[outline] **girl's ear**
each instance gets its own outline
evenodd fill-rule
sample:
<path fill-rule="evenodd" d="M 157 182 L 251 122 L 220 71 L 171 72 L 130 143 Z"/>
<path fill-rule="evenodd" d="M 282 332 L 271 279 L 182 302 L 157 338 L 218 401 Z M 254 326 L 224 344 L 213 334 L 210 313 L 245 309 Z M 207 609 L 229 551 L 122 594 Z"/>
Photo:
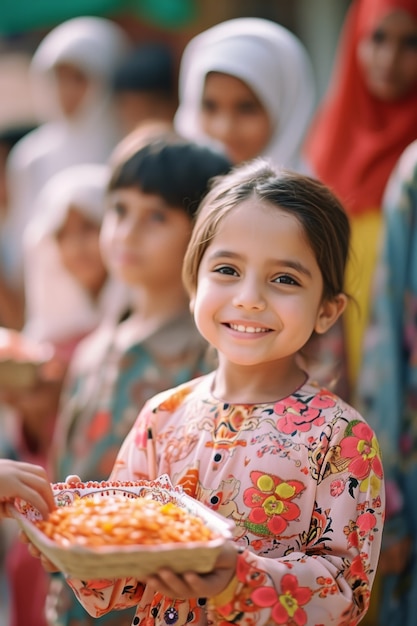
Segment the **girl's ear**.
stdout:
<path fill-rule="evenodd" d="M 189 309 L 192 315 L 194 314 L 195 298 L 195 294 L 194 294 L 190 296 L 189 305 Z"/>
<path fill-rule="evenodd" d="M 323 334 L 330 329 L 346 308 L 348 299 L 346 295 L 341 293 L 334 298 L 323 302 L 318 313 L 318 314 L 314 331 L 319 334 Z"/>

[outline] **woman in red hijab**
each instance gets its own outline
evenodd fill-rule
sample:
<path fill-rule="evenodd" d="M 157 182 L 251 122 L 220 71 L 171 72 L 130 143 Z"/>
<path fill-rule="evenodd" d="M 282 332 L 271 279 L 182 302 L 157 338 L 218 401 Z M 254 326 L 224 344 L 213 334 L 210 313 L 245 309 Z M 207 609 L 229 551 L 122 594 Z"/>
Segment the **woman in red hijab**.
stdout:
<path fill-rule="evenodd" d="M 329 89 L 310 130 L 305 147 L 305 155 L 313 174 L 331 187 L 341 198 L 351 218 L 352 232 L 352 253 L 347 275 L 347 288 L 360 307 L 350 304 L 345 315 L 345 346 L 350 384 L 354 390 L 360 362 L 362 337 L 368 319 L 369 297 L 379 242 L 381 219 L 381 202 L 387 179 L 400 155 L 407 145 L 417 138 L 417 0 L 354 0 L 347 15 Z"/>

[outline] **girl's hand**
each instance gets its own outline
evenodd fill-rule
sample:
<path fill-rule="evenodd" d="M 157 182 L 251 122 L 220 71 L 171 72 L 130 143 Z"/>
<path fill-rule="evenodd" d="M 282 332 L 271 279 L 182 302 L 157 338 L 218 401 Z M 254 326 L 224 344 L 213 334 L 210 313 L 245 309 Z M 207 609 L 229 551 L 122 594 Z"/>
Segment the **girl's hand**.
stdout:
<path fill-rule="evenodd" d="M 30 542 L 30 540 L 22 530 L 19 534 L 19 538 L 22 542 L 27 544 L 29 553 L 34 557 L 40 559 L 42 565 L 45 570 L 50 573 L 59 571 L 59 568 L 53 564 L 50 560 L 37 549 L 35 545 Z"/>
<path fill-rule="evenodd" d="M 32 504 L 41 514 L 45 519 L 55 507 L 55 504 L 51 486 L 43 467 L 28 463 L 15 461 L 7 459 L 0 459 L 0 516 L 9 516 L 7 509 L 7 503 L 11 503 L 14 499 L 18 497 Z"/>
<path fill-rule="evenodd" d="M 159 592 L 171 598 L 180 598 L 184 599 L 197 598 L 210 598 L 222 592 L 227 586 L 235 575 L 236 571 L 237 557 L 238 553 L 236 544 L 230 540 L 224 545 L 213 570 L 206 574 L 198 574 L 194 572 L 187 572 L 183 574 L 175 574 L 171 569 L 161 569 L 158 574 L 148 577 L 144 582 L 156 592 Z"/>

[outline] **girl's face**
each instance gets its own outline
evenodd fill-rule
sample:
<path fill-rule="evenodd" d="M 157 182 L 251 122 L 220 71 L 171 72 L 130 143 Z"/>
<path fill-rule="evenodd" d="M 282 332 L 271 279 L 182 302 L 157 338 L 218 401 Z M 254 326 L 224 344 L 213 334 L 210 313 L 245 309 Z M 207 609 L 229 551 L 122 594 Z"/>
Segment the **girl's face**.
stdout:
<path fill-rule="evenodd" d="M 69 117 L 76 115 L 80 108 L 86 96 L 89 85 L 89 79 L 83 72 L 73 65 L 67 64 L 58 64 L 54 69 L 59 103 L 64 114 Z"/>
<path fill-rule="evenodd" d="M 333 322 L 333 305 L 322 301 L 323 285 L 322 274 L 299 221 L 295 217 L 276 207 L 255 199 L 248 199 L 231 211 L 220 224 L 217 232 L 204 254 L 199 268 L 197 290 L 191 301 L 197 326 L 202 335 L 218 350 L 220 360 L 242 366 L 256 366 L 269 363 L 272 368 L 285 361 L 292 362 L 296 354 L 307 342 L 313 331 L 324 332 Z"/>
<path fill-rule="evenodd" d="M 155 289 L 162 289 L 168 286 L 172 287 L 173 283 L 181 285 L 181 272 L 184 255 L 191 233 L 191 220 L 182 208 L 173 208 L 167 205 L 161 196 L 154 194 L 146 194 L 135 188 L 117 189 L 109 195 L 110 204 L 104 220 L 101 237 L 102 250 L 109 268 L 115 276 L 132 287 L 139 286 Z"/>
<path fill-rule="evenodd" d="M 107 279 L 107 271 L 103 263 L 99 245 L 99 238 L 100 228 L 98 224 L 84 215 L 81 209 L 73 205 L 68 212 L 66 220 L 57 232 L 56 237 L 60 253 L 62 264 L 76 279 L 82 286 L 94 296 L 98 294 Z"/>
<path fill-rule="evenodd" d="M 271 121 L 265 109 L 251 89 L 243 82 L 237 78 L 223 73 L 211 72 L 206 77 L 202 100 L 200 117 L 203 131 L 209 136 L 223 144 L 227 155 L 234 164 L 238 164 L 256 157 L 262 153 L 270 139 L 272 131 Z"/>
<path fill-rule="evenodd" d="M 398 10 L 385 16 L 371 34 L 360 42 L 358 50 L 358 58 L 364 72 L 366 84 L 373 95 L 377 98 L 385 102 L 395 101 L 407 96 L 411 92 L 417 89 L 417 21 L 406 12 Z"/>

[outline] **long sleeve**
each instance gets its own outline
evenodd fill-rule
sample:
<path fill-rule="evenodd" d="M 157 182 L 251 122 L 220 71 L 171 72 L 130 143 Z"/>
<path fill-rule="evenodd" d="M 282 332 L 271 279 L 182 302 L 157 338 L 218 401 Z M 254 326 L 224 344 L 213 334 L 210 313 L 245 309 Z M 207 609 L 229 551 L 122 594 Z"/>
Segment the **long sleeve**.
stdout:
<path fill-rule="evenodd" d="M 369 426 L 358 423 L 354 427 L 350 436 L 339 430 L 339 435 L 327 446 L 323 445 L 318 453 L 322 456 L 321 474 L 318 478 L 315 503 L 308 533 L 299 536 L 298 549 L 289 550 L 280 558 L 269 558 L 246 551 L 239 557 L 236 577 L 230 597 L 214 598 L 210 603 L 215 623 L 232 622 L 239 615 L 239 623 L 262 625 L 277 624 L 329 624 L 352 626 L 360 621 L 367 609 L 378 560 L 382 535 L 384 494 L 377 442 Z M 336 456 L 340 452 L 346 455 L 345 469 L 335 478 L 329 471 L 329 465 L 342 460 Z"/>

